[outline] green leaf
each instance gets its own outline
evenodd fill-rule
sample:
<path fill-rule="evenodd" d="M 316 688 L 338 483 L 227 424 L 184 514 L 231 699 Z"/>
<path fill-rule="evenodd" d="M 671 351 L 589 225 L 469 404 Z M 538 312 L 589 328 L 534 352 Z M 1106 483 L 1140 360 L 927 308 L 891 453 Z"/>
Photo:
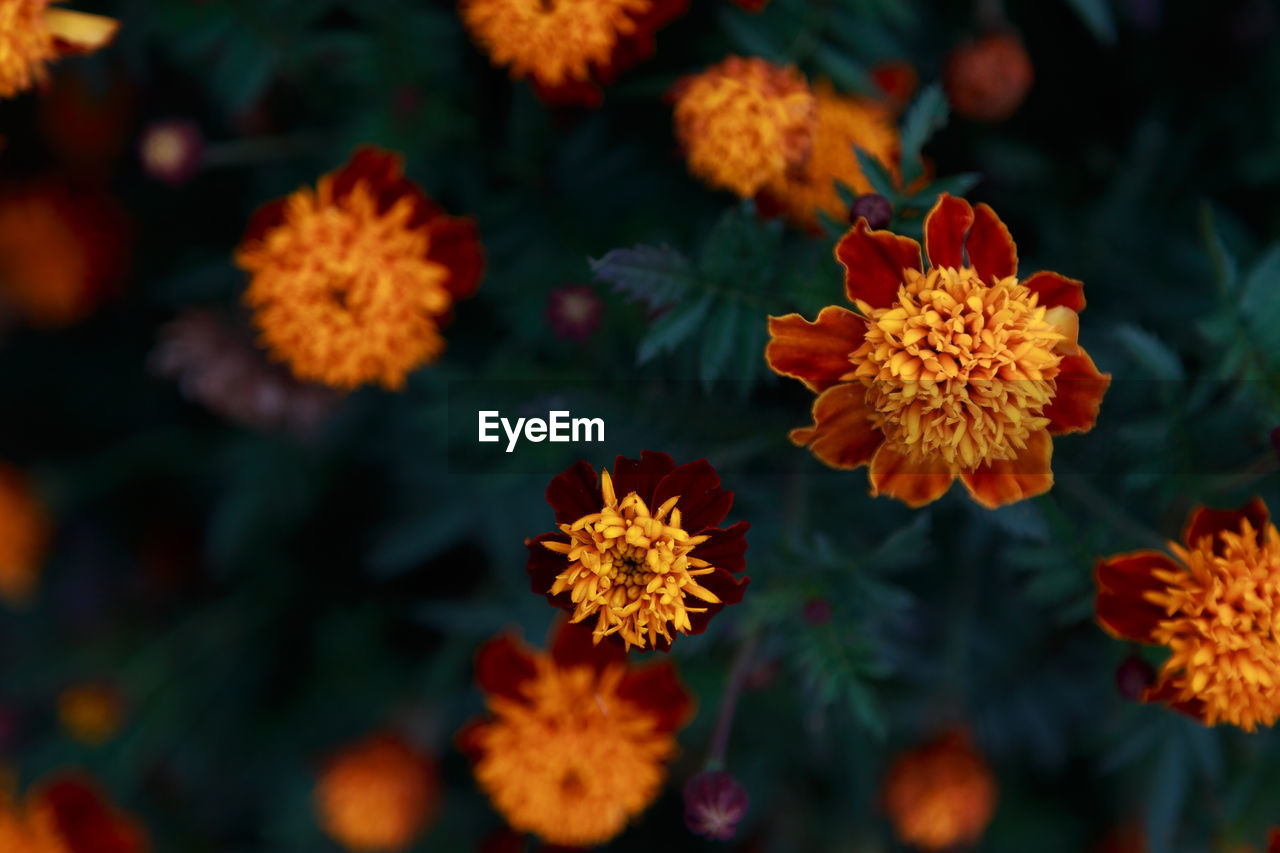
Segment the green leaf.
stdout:
<path fill-rule="evenodd" d="M 862 172 L 872 186 L 875 192 L 890 200 L 897 208 L 900 193 L 891 174 L 879 160 L 855 145 L 854 150 Z"/>
<path fill-rule="evenodd" d="M 1235 289 L 1238 275 L 1236 260 L 1227 249 L 1217 229 L 1212 208 L 1207 202 L 1201 209 L 1200 224 L 1202 236 L 1209 254 L 1215 282 L 1223 292 L 1230 292 Z"/>
<path fill-rule="evenodd" d="M 1152 334 L 1134 325 L 1128 324 L 1120 324 L 1114 333 L 1120 344 L 1129 355 L 1154 378 L 1168 383 L 1181 383 L 1185 377 L 1181 362 L 1176 353 Z"/>
<path fill-rule="evenodd" d="M 661 353 L 674 350 L 694 332 L 714 302 L 713 295 L 705 294 L 692 301 L 688 301 L 669 309 L 651 328 L 640 344 L 637 356 L 637 364 L 645 364 Z"/>
<path fill-rule="evenodd" d="M 923 174 L 922 148 L 937 131 L 946 125 L 949 113 L 948 103 L 940 86 L 936 82 L 923 90 L 907 111 L 903 122 L 901 142 L 901 162 L 902 184 L 907 187 Z"/>
<path fill-rule="evenodd" d="M 787 63 L 789 58 L 783 46 L 777 43 L 769 29 L 755 16 L 729 8 L 722 8 L 718 16 L 719 23 L 730 39 L 743 53 L 758 56 L 779 64 Z"/>
<path fill-rule="evenodd" d="M 737 300 L 730 300 L 717 305 L 709 318 L 702 333 L 702 346 L 699 367 L 699 376 L 703 383 L 708 386 L 723 375 L 725 366 L 733 351 L 741 314 L 741 302 Z"/>
<path fill-rule="evenodd" d="M 876 87 L 862 66 L 850 59 L 845 52 L 821 42 L 815 50 L 814 58 L 816 63 L 832 80 L 838 88 L 868 94 L 875 93 Z"/>
<path fill-rule="evenodd" d="M 1110 44 L 1116 41 L 1116 26 L 1113 13 L 1106 0 L 1067 0 L 1067 2 L 1099 41 Z"/>
<path fill-rule="evenodd" d="M 675 304 L 687 293 L 695 278 L 692 266 L 682 254 L 665 245 L 656 247 L 640 245 L 630 249 L 614 249 L 598 260 L 588 259 L 594 279 L 612 284 L 615 291 L 656 310 Z"/>

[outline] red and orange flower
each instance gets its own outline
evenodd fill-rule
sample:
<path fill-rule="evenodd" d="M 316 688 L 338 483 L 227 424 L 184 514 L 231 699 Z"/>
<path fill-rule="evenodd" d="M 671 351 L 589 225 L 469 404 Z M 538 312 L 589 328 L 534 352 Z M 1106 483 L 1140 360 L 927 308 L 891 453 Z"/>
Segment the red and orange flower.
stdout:
<path fill-rule="evenodd" d="M 706 459 L 677 466 L 668 454 L 644 451 L 639 460 L 618 456 L 611 474 L 580 461 L 552 480 L 545 496 L 555 511 L 559 532 L 545 533 L 529 541 L 528 571 L 533 591 L 545 595 L 552 604 L 569 612 L 573 623 L 592 621 L 594 642 L 609 638 L 624 648 L 669 650 L 676 634 L 699 634 L 720 609 L 740 601 L 749 579 L 734 577 L 745 569 L 746 521 L 724 529 L 717 528 L 732 506 L 733 493 L 720 488 L 720 479 Z"/>
<path fill-rule="evenodd" d="M 792 442 L 807 447 L 828 466 L 850 469 L 869 463 L 872 494 L 888 494 L 918 508 L 942 496 L 958 476 L 977 502 L 991 509 L 1046 492 L 1052 485 L 1052 435 L 1091 430 L 1109 382 L 1077 342 L 1078 314 L 1085 306 L 1081 283 L 1052 272 L 1039 272 L 1019 282 L 1016 247 L 1007 229 L 990 207 L 943 195 L 925 221 L 925 250 L 930 266 L 925 270 L 916 240 L 872 229 L 861 218 L 836 246 L 836 257 L 845 268 L 846 293 L 858 312 L 837 306 L 825 307 L 812 324 L 797 314 L 771 318 L 766 358 L 774 372 L 799 379 L 818 395 L 813 408 L 814 425 L 791 431 Z"/>
<path fill-rule="evenodd" d="M 315 791 L 315 805 L 323 830 L 342 847 L 355 853 L 392 853 L 410 848 L 439 808 L 439 784 L 434 763 L 396 735 L 378 734 L 352 744 L 330 759 L 319 779 Z"/>
<path fill-rule="evenodd" d="M 297 378 L 347 390 L 375 381 L 389 389 L 402 389 L 409 371 L 436 359 L 445 348 L 440 329 L 448 321 L 454 301 L 472 294 L 480 281 L 485 261 L 473 221 L 448 216 L 404 175 L 400 155 L 373 147 L 360 148 L 346 166 L 321 178 L 315 191 L 307 187 L 258 209 L 234 258 L 253 277 L 243 299 L 254 309 L 254 322 L 273 357 L 288 363 Z"/>
<path fill-rule="evenodd" d="M 1211 726 L 1226 723 L 1252 732 L 1258 725 L 1272 726 L 1280 715 L 1280 536 L 1263 501 L 1256 499 L 1237 510 L 1195 509 L 1179 543 L 1168 544 L 1174 558 L 1158 551 L 1135 551 L 1100 560 L 1096 569 L 1096 616 L 1101 627 L 1117 638 L 1167 647 L 1172 652 L 1161 668 L 1156 682 L 1144 691 L 1143 701 L 1165 703 Z"/>
<path fill-rule="evenodd" d="M 548 655 L 504 635 L 487 643 L 476 657 L 476 679 L 486 696 L 489 715 L 468 724 L 458 735 L 458 744 L 471 760 L 477 782 L 513 829 L 536 834 L 550 844 L 580 847 L 602 844 L 615 837 L 658 797 L 666 781 L 668 764 L 678 750 L 674 734 L 692 717 L 693 703 L 668 663 L 642 668 L 629 668 L 621 646 L 595 643 L 589 629 L 568 623 L 562 625 Z"/>
<path fill-rule="evenodd" d="M 45 510 L 36 497 L 27 479 L 17 470 L 0 462 L 0 600 L 12 606 L 25 605 L 34 594 L 50 541 L 52 524 Z"/>
<path fill-rule="evenodd" d="M 48 81 L 48 64 L 62 55 L 90 53 L 108 44 L 113 38 L 119 25 L 114 19 L 55 7 L 50 0 L 0 0 L 0 98 L 9 98 Z"/>
<path fill-rule="evenodd" d="M 975 749 L 968 734 L 962 731 L 948 733 L 898 758 L 890 768 L 883 782 L 883 803 L 898 840 L 925 850 L 943 850 L 962 844 L 975 844 L 983 835 L 994 813 L 997 799 L 997 788 L 994 776 L 982 755 Z"/>
<path fill-rule="evenodd" d="M 117 812 L 108 804 L 94 785 L 77 775 L 65 774 L 53 778 L 30 793 L 19 803 L 11 787 L 0 786 L 0 850 L 18 853 L 144 853 L 149 846 L 145 833 L 134 820 Z"/>

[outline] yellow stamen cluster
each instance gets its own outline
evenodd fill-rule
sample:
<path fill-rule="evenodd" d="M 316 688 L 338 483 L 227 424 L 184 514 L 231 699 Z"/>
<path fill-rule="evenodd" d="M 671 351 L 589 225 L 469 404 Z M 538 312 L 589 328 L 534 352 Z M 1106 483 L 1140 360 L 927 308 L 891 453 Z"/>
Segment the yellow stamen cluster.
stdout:
<path fill-rule="evenodd" d="M 475 778 L 514 830 L 535 833 L 551 844 L 585 848 L 609 841 L 660 794 L 666 775 L 666 762 L 676 753 L 676 742 L 670 733 L 658 729 L 654 714 L 617 696 L 626 668 L 615 663 L 599 674 L 589 666 L 560 668 L 545 655 L 537 658 L 537 674 L 521 686 L 525 702 L 492 695 L 488 703 L 494 719 L 483 724 L 475 736 L 484 756 L 475 764 Z"/>
<path fill-rule="evenodd" d="M 409 371 L 438 357 L 445 345 L 436 322 L 453 301 L 446 287 L 449 269 L 427 258 L 430 239 L 427 226 L 408 227 L 414 210 L 412 197 L 403 198 L 381 213 L 372 190 L 361 180 L 349 195 L 334 199 L 331 178 L 322 178 L 317 193 L 305 188 L 286 199 L 285 221 L 257 241 L 246 244 L 235 256 L 239 266 L 253 275 L 244 300 L 255 309 L 254 321 L 272 355 L 288 363 L 297 377 L 348 390 L 375 381 L 390 389 L 401 388 Z"/>
<path fill-rule="evenodd" d="M 615 633 L 621 636 L 627 648 L 652 646 L 660 636 L 670 643 L 673 631 L 688 633 L 691 628 L 689 614 L 706 610 L 686 604 L 687 595 L 708 603 L 720 603 L 718 596 L 698 583 L 696 577 L 713 573 L 717 569 L 690 553 L 709 538 L 705 535 L 691 536 L 682 528 L 677 496 L 667 500 L 653 513 L 634 490 L 619 501 L 607 470 L 601 474 L 604 508 L 560 527 L 571 542 L 543 541 L 545 548 L 566 555 L 569 566 L 557 576 L 550 592 L 557 595 L 568 590 L 575 609 L 571 621 L 577 623 L 595 616 L 594 641 Z"/>
<path fill-rule="evenodd" d="M 48 0 L 0 0 L 0 98 L 9 98 L 47 80 L 46 64 L 57 57 L 54 38 L 45 21 L 45 16 Z"/>
<path fill-rule="evenodd" d="M 531 76 L 547 87 L 591 79 L 593 65 L 608 66 L 620 35 L 629 35 L 637 29 L 634 19 L 650 10 L 653 0 L 464 0 L 461 11 L 463 23 L 497 66 L 509 66 L 513 77 Z"/>
<path fill-rule="evenodd" d="M 851 356 L 853 374 L 867 386 L 867 401 L 874 408 L 887 441 L 905 455 L 919 459 L 941 458 L 954 467 L 969 471 L 987 462 L 1014 458 L 1032 433 L 1044 429 L 1050 421 L 1041 412 L 1053 398 L 1061 354 L 1054 349 L 1067 338 L 1049 319 L 1034 294 L 1011 277 L 987 286 L 972 268 L 934 268 L 925 273 L 907 269 L 895 306 L 874 309 L 859 301 L 859 308 L 868 319 L 865 341 Z"/>
<path fill-rule="evenodd" d="M 1269 523 L 1260 537 L 1246 519 L 1238 532 L 1221 532 L 1218 539 L 1220 554 L 1213 553 L 1214 539 L 1207 537 L 1184 548 L 1171 543 L 1172 550 L 1189 570 L 1156 570 L 1152 575 L 1166 584 L 1168 589 L 1147 593 L 1145 598 L 1165 609 L 1168 615 L 1153 632 L 1153 639 L 1173 650 L 1161 671 L 1161 681 L 1176 688 L 1182 701 L 1200 700 L 1204 707 L 1203 719 L 1207 724 L 1230 723 L 1252 732 L 1259 724 L 1271 727 L 1280 716 L 1280 533 Z"/>

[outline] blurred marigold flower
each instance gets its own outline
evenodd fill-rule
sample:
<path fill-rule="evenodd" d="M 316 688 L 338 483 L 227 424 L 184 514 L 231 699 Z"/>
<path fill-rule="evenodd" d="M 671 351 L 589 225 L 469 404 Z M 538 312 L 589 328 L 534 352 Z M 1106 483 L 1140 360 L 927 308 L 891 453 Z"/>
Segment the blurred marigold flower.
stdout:
<path fill-rule="evenodd" d="M 1096 614 L 1099 624 L 1114 637 L 1168 647 L 1172 652 L 1159 671 L 1158 681 L 1143 692 L 1143 701 L 1165 703 L 1211 726 L 1226 722 L 1251 732 L 1259 725 L 1272 726 L 1280 715 L 1280 538 L 1263 501 L 1256 499 L 1237 510 L 1218 510 L 1201 507 L 1192 512 L 1181 543 L 1168 544 L 1176 560 L 1158 551 L 1135 551 L 1100 560 L 1096 569 Z"/>
<path fill-rule="evenodd" d="M 144 173 L 154 179 L 176 186 L 190 181 L 201 168 L 204 149 L 204 136 L 198 124 L 191 120 L 177 119 L 154 121 L 144 129 L 138 144 L 139 159 Z"/>
<path fill-rule="evenodd" d="M 746 521 L 719 529 L 732 504 L 734 493 L 721 489 L 718 475 L 705 459 L 677 466 L 668 454 L 644 451 L 639 460 L 618 456 L 611 474 L 580 461 L 552 480 L 545 495 L 554 510 L 559 532 L 542 534 L 529 542 L 528 570 L 533 591 L 544 594 L 551 603 L 569 612 L 574 623 L 593 620 L 592 637 L 596 643 L 607 637 L 622 647 L 670 649 L 675 633 L 696 634 L 703 632 L 712 617 L 726 606 L 740 602 L 748 580 L 733 577 L 745 569 Z"/>
<path fill-rule="evenodd" d="M 513 829 L 538 835 L 547 843 L 577 847 L 599 845 L 615 837 L 659 796 L 666 779 L 668 762 L 678 750 L 674 735 L 692 716 L 691 700 L 668 663 L 637 669 L 628 666 L 621 646 L 595 643 L 587 628 L 566 622 L 559 630 L 549 655 L 532 649 L 508 636 L 497 637 L 480 649 L 476 661 L 476 679 L 486 696 L 488 715 L 468 724 L 458 735 L 459 746 L 472 762 L 477 783 Z"/>
<path fill-rule="evenodd" d="M 60 774 L 32 791 L 20 802 L 16 799 L 11 785 L 0 785 L 0 850 L 16 853 L 143 853 L 150 848 L 145 833 L 132 819 L 116 812 L 105 800 L 93 784 L 75 774 Z"/>
<path fill-rule="evenodd" d="M 589 285 L 566 285 L 550 292 L 548 296 L 546 315 L 547 322 L 558 337 L 572 341 L 583 341 L 591 337 L 599 328 L 604 310 L 604 303 L 594 288 Z"/>
<path fill-rule="evenodd" d="M 683 789 L 684 817 L 687 828 L 692 832 L 709 840 L 732 840 L 749 806 L 749 799 L 746 789 L 730 774 L 724 771 L 705 771 L 688 780 Z"/>
<path fill-rule="evenodd" d="M 0 462 L 0 600 L 14 606 L 24 605 L 34 593 L 51 538 L 51 521 L 38 501 L 25 477 L 14 469 Z"/>
<path fill-rule="evenodd" d="M 1052 435 L 1091 430 L 1110 380 L 1077 344 L 1078 314 L 1085 306 L 1081 283 L 1052 272 L 1040 272 L 1018 282 L 1016 247 L 1007 229 L 990 207 L 943 195 L 925 221 L 925 251 L 931 268 L 923 269 L 919 244 L 911 239 L 871 229 L 860 219 L 835 248 L 845 271 L 846 294 L 859 311 L 829 305 L 812 324 L 797 314 L 771 318 L 767 360 L 776 373 L 797 378 L 818 394 L 813 409 L 814 425 L 790 432 L 793 443 L 809 447 L 828 466 L 851 469 L 869 463 L 872 494 L 888 494 L 918 508 L 942 496 L 958 476 L 975 501 L 990 509 L 1046 492 L 1052 487 Z"/>
<path fill-rule="evenodd" d="M 125 701 L 119 690 L 113 685 L 105 683 L 84 683 L 67 687 L 58 695 L 57 706 L 59 719 L 64 729 L 75 739 L 87 745 L 98 746 L 110 741 L 119 731 L 125 717 Z"/>
<path fill-rule="evenodd" d="M 1002 32 L 987 35 L 971 43 L 958 47 L 949 56 L 943 68 L 943 82 L 950 104 L 957 114 L 976 121 L 1001 122 L 1012 116 L 1023 103 L 1034 82 L 1034 71 L 1031 60 L 1020 38 L 1010 33 Z"/>
<path fill-rule="evenodd" d="M 48 80 L 47 65 L 61 55 L 93 52 L 109 43 L 118 29 L 118 22 L 110 18 L 54 7 L 49 0 L 0 0 L 0 98 L 10 98 Z"/>
<path fill-rule="evenodd" d="M 391 735 L 375 735 L 346 748 L 329 760 L 315 788 L 315 805 L 322 828 L 337 843 L 354 853 L 375 853 L 405 850 L 411 846 L 435 814 L 439 804 L 439 783 L 434 763 L 413 749 L 399 737 Z"/>
<path fill-rule="evenodd" d="M 611 83 L 618 74 L 653 54 L 655 32 L 686 11 L 689 0 L 461 0 L 461 15 L 466 28 L 495 65 L 509 68 L 512 79 L 531 78 L 541 98 L 550 103 L 595 106 L 602 102 L 601 88 Z"/>
<path fill-rule="evenodd" d="M 869 74 L 876 86 L 884 93 L 886 104 L 895 114 L 905 108 L 918 87 L 919 77 L 914 67 L 906 60 L 895 60 L 881 63 L 871 68 Z"/>
<path fill-rule="evenodd" d="M 984 833 L 994 813 L 997 799 L 996 781 L 984 758 L 974 747 L 967 733 L 953 731 L 901 756 L 892 764 L 883 782 L 882 794 L 884 807 L 899 840 L 925 850 L 942 850 L 956 845 L 976 843 Z"/>
<path fill-rule="evenodd" d="M 673 88 L 675 134 L 685 154 L 690 171 L 711 186 L 731 190 L 744 199 L 752 196 L 772 183 L 783 181 L 788 172 L 801 172 L 809 158 L 818 103 L 802 75 L 795 68 L 778 66 L 761 59 L 732 56 L 698 74 L 680 79 Z"/>
<path fill-rule="evenodd" d="M 403 174 L 402 158 L 389 151 L 365 146 L 344 167 L 321 178 L 315 191 L 307 187 L 258 209 L 235 256 L 237 264 L 252 276 L 244 301 L 254 309 L 254 322 L 272 356 L 288 363 L 296 377 L 348 390 L 374 381 L 389 389 L 401 389 L 410 371 L 437 358 L 445 346 L 439 327 L 448 320 L 454 301 L 475 292 L 485 263 L 473 222 L 448 216 Z"/>

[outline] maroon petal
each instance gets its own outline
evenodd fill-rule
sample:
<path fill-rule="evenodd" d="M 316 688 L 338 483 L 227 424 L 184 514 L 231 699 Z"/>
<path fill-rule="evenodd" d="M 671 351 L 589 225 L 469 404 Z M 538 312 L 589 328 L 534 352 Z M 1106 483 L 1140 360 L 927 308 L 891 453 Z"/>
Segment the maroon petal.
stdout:
<path fill-rule="evenodd" d="M 46 786 L 38 794 L 39 802 L 50 809 L 59 833 L 69 853 L 140 853 L 147 846 L 142 832 L 127 819 L 114 813 L 93 785 L 72 776 L 58 778 Z"/>
<path fill-rule="evenodd" d="M 1096 618 L 1101 626 L 1116 637 L 1141 642 L 1152 642 L 1152 632 L 1167 615 L 1163 609 L 1145 598 L 1146 593 L 1166 589 L 1167 583 L 1153 576 L 1154 571 L 1175 571 L 1180 568 L 1171 558 L 1157 551 L 1136 551 L 1100 560 L 1095 568 L 1096 598 Z"/>
<path fill-rule="evenodd" d="M 593 467 L 585 461 L 580 460 L 551 481 L 546 492 L 546 499 L 555 511 L 557 524 L 571 524 L 583 516 L 599 512 L 603 506 L 603 498 L 596 473 Z"/>
<path fill-rule="evenodd" d="M 523 645 L 511 635 L 502 635 L 487 642 L 477 652 L 475 662 L 475 674 L 476 682 L 484 692 L 523 702 L 522 685 L 536 676 L 537 671 L 535 659 Z"/>
<path fill-rule="evenodd" d="M 268 233 L 285 222 L 286 217 L 285 213 L 286 207 L 284 199 L 277 199 L 260 205 L 249 219 L 242 243 L 247 244 L 263 240 Z"/>
<path fill-rule="evenodd" d="M 1235 510 L 1223 510 L 1200 507 L 1193 511 L 1185 531 L 1183 540 L 1189 548 L 1196 548 L 1203 537 L 1214 537 L 1212 549 L 1214 554 L 1221 555 L 1224 549 L 1218 534 L 1222 532 L 1240 533 L 1242 522 L 1247 519 L 1256 533 L 1261 533 L 1269 521 L 1269 511 L 1260 498 L 1256 497 L 1247 504 Z"/>
<path fill-rule="evenodd" d="M 690 614 L 691 627 L 688 633 L 692 635 L 699 634 L 705 631 L 711 619 L 727 606 L 740 603 L 750 579 L 746 577 L 737 580 L 728 571 L 720 570 L 712 574 L 699 577 L 699 584 L 713 592 L 722 602 L 718 604 L 708 604 L 705 612 Z"/>
<path fill-rule="evenodd" d="M 363 182 L 373 191 L 375 196 L 381 196 L 387 189 L 396 185 L 403 177 L 403 159 L 399 154 L 374 146 L 363 146 L 357 150 L 346 164 L 332 173 L 332 191 L 335 198 L 342 198 L 350 194 L 358 183 Z"/>
<path fill-rule="evenodd" d="M 550 654 L 558 666 L 565 667 L 588 665 L 600 671 L 613 664 L 625 664 L 626 654 L 622 645 L 606 642 L 595 643 L 592 630 L 584 623 L 571 623 L 565 618 L 557 631 Z"/>
<path fill-rule="evenodd" d="M 692 556 L 706 561 L 712 565 L 736 574 L 745 569 L 745 552 L 747 548 L 745 534 L 749 527 L 749 522 L 741 521 L 726 529 L 715 528 L 708 530 L 702 530 L 702 534 L 709 536 L 708 540 L 694 548 Z"/>
<path fill-rule="evenodd" d="M 454 742 L 458 748 L 474 765 L 484 758 L 485 751 L 481 743 L 480 733 L 487 727 L 487 721 L 483 718 L 475 718 L 467 722 L 455 735 Z"/>
<path fill-rule="evenodd" d="M 430 242 L 428 258 L 446 267 L 451 273 L 445 285 L 455 299 L 467 297 L 474 293 L 483 275 L 485 267 L 485 257 L 474 221 L 465 218 L 438 216 L 429 225 Z"/>
<path fill-rule="evenodd" d="M 677 678 L 674 668 L 667 662 L 652 666 L 629 670 L 619 686 L 618 693 L 619 697 L 651 713 L 657 719 L 659 731 L 675 731 L 692 719 L 694 707 L 692 698 Z"/>
<path fill-rule="evenodd" d="M 530 579 L 531 591 L 546 596 L 553 605 L 572 610 L 572 605 L 566 592 L 553 596 L 550 592 L 556 578 L 568 565 L 565 555 L 550 550 L 541 543 L 548 541 L 569 542 L 569 537 L 561 533 L 542 534 L 527 542 L 529 553 L 526 569 Z"/>
<path fill-rule="evenodd" d="M 1162 703 L 1203 723 L 1206 721 L 1204 703 L 1198 699 L 1183 700 L 1179 699 L 1180 691 L 1172 686 L 1169 681 L 1161 680 L 1154 686 L 1146 689 L 1142 698 L 1144 702 L 1153 703 Z"/>
<path fill-rule="evenodd" d="M 678 467 L 665 476 L 655 490 L 650 508 L 655 509 L 671 497 L 679 497 L 678 507 L 682 517 L 681 527 L 694 534 L 705 529 L 715 527 L 724 519 L 732 505 L 733 492 L 720 489 L 720 477 L 706 460 L 702 459 Z"/>
<path fill-rule="evenodd" d="M 655 508 L 653 501 L 655 490 L 663 478 L 676 467 L 674 461 L 667 453 L 644 450 L 639 460 L 618 456 L 615 461 L 612 473 L 615 491 L 619 499 L 634 490 L 651 508 Z"/>

